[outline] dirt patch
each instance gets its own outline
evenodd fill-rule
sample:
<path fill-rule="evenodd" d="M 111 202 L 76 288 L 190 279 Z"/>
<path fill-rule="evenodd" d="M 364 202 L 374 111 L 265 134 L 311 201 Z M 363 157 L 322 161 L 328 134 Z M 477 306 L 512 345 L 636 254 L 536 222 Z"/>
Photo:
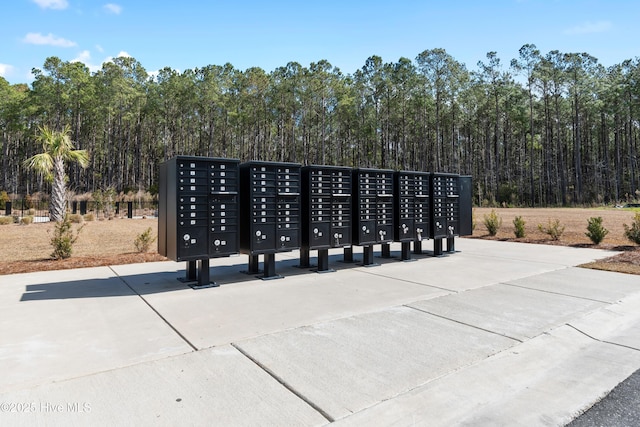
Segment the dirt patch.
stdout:
<path fill-rule="evenodd" d="M 475 226 L 473 238 L 540 244 L 558 245 L 622 251 L 622 253 L 599 261 L 582 265 L 582 267 L 633 274 L 640 274 L 640 247 L 633 245 L 624 235 L 624 224 L 631 225 L 638 209 L 615 209 L 541 208 L 506 208 L 494 209 L 502 220 L 502 225 L 496 236 L 490 236 L 484 223 L 484 218 L 493 210 L 490 208 L 474 208 L 474 220 Z M 609 232 L 603 241 L 595 246 L 586 235 L 588 219 L 592 217 L 603 217 L 603 225 Z M 559 240 L 551 240 L 549 236 L 538 229 L 538 224 L 545 226 L 557 219 L 565 229 Z M 515 238 L 513 221 L 519 215 L 525 222 L 525 238 Z"/>
<path fill-rule="evenodd" d="M 504 208 L 495 210 L 502 219 L 502 226 L 495 237 L 490 237 L 484 224 L 484 215 L 490 212 L 491 208 L 474 208 L 475 228 L 473 238 L 594 248 L 621 251 L 619 255 L 584 266 L 640 275 L 640 248 L 631 244 L 624 236 L 624 223 L 631 225 L 635 211 L 623 209 L 529 208 Z M 167 260 L 156 252 L 156 242 L 149 253 L 142 254 L 135 252 L 134 239 L 150 227 L 153 235 L 157 236 L 158 219 L 154 218 L 138 219 L 117 218 L 112 220 L 87 221 L 74 248 L 72 257 L 65 260 L 50 260 L 52 249 L 50 243 L 54 225 L 50 223 L 36 223 L 28 225 L 0 225 L 0 275 L 38 271 L 79 268 Z M 604 227 L 610 231 L 601 244 L 594 246 L 585 234 L 588 218 L 602 216 Z M 545 224 L 557 218 L 566 229 L 558 241 L 550 240 L 548 236 L 538 230 L 538 224 Z M 520 215 L 525 221 L 525 238 L 515 239 L 513 219 Z"/>

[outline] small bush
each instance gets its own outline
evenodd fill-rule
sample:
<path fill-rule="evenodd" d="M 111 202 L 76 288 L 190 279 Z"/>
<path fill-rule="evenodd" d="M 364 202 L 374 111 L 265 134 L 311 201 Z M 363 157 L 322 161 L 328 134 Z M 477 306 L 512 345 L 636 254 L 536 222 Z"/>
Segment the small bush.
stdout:
<path fill-rule="evenodd" d="M 624 224 L 625 233 L 625 237 L 627 237 L 630 241 L 640 245 L 640 212 L 636 212 L 634 218 L 634 219 L 632 224 L 630 228 L 627 224 Z"/>
<path fill-rule="evenodd" d="M 502 224 L 502 219 L 493 208 L 490 213 L 484 215 L 484 224 L 488 231 L 490 236 L 495 236 Z"/>
<path fill-rule="evenodd" d="M 67 215 L 69 219 L 72 223 L 76 223 L 79 224 L 85 221 L 84 220 L 83 215 L 75 213 L 77 214 L 69 214 Z"/>
<path fill-rule="evenodd" d="M 28 208 L 27 215 L 31 216 L 35 216 L 36 212 L 37 211 L 33 208 L 30 208 L 29 210 Z"/>
<path fill-rule="evenodd" d="M 33 222 L 33 216 L 29 215 L 21 218 L 20 223 L 20 224 L 25 225 L 32 224 Z"/>
<path fill-rule="evenodd" d="M 51 255 L 52 259 L 65 259 L 70 257 L 72 253 L 72 249 L 73 245 L 77 240 L 84 225 L 80 227 L 74 232 L 72 228 L 72 222 L 67 214 L 62 221 L 55 224 L 54 234 L 51 240 L 51 244 L 53 247 L 53 251 Z"/>
<path fill-rule="evenodd" d="M 87 221 L 95 221 L 95 215 L 92 213 L 88 213 L 84 215 L 84 220 Z"/>
<path fill-rule="evenodd" d="M 602 224 L 603 220 L 602 217 L 592 217 L 588 219 L 587 231 L 585 234 L 593 243 L 597 245 L 603 241 L 605 237 L 609 232 Z"/>
<path fill-rule="evenodd" d="M 134 242 L 135 247 L 138 252 L 143 253 L 147 252 L 150 248 L 152 243 L 156 240 L 156 237 L 152 236 L 152 229 L 150 226 L 147 230 L 137 236 Z"/>
<path fill-rule="evenodd" d="M 14 222 L 14 221 L 12 217 L 4 216 L 2 217 L 0 217 L 0 225 L 4 225 L 13 224 Z"/>
<path fill-rule="evenodd" d="M 565 229 L 565 226 L 561 226 L 559 219 L 552 220 L 550 218 L 546 227 L 541 224 L 538 224 L 538 229 L 542 232 L 550 236 L 552 240 L 556 241 L 559 240 Z"/>
<path fill-rule="evenodd" d="M 513 221 L 514 229 L 514 233 L 516 238 L 524 238 L 526 233 L 525 232 L 525 225 L 526 223 L 521 216 L 516 216 Z"/>

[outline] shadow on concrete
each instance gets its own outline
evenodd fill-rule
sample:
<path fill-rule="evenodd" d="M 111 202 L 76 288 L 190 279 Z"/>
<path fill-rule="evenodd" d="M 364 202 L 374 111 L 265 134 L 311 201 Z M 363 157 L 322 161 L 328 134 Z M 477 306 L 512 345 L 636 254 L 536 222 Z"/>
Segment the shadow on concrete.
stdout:
<path fill-rule="evenodd" d="M 198 289 L 193 289 L 181 279 L 186 278 L 186 270 L 169 267 L 165 270 L 138 274 L 119 275 L 112 269 L 113 275 L 109 277 L 100 279 L 90 278 L 71 281 L 46 283 L 27 285 L 20 302 L 47 300 L 86 298 L 102 298 L 141 295 L 140 296 L 160 293 L 185 291 L 196 292 L 202 292 L 212 288 Z M 261 274 L 246 274 L 248 264 L 239 261 L 243 258 L 238 258 L 238 262 L 231 265 L 211 265 L 210 270 L 210 279 L 222 287 L 241 285 L 248 282 L 261 282 Z M 317 274 L 317 259 L 315 251 L 311 251 L 310 267 L 299 267 L 300 262 L 299 258 L 284 258 L 276 261 L 276 273 L 283 278 L 274 280 L 284 280 L 288 277 L 310 274 Z M 329 255 L 329 269 L 337 271 L 362 267 L 362 253 L 354 253 L 354 262 L 344 262 L 344 255 L 339 253 Z M 391 251 L 391 257 L 381 257 L 380 251 L 374 253 L 375 263 L 381 265 L 400 262 L 400 251 Z M 425 251 L 421 254 L 411 254 L 414 260 L 432 257 L 432 252 Z M 327 272 L 327 280 L 331 280 L 331 272 Z M 264 280 L 264 286 L 269 286 L 269 280 Z M 262 269 L 262 255 L 259 261 Z"/>

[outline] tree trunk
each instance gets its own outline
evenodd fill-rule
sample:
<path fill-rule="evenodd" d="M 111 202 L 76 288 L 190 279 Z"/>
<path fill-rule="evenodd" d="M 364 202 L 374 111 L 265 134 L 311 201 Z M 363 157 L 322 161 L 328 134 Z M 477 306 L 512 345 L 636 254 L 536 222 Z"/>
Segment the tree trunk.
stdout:
<path fill-rule="evenodd" d="M 62 157 L 59 156 L 54 158 L 53 182 L 49 209 L 50 211 L 50 221 L 60 222 L 63 221 L 66 210 L 66 190 L 65 177 L 64 162 Z"/>

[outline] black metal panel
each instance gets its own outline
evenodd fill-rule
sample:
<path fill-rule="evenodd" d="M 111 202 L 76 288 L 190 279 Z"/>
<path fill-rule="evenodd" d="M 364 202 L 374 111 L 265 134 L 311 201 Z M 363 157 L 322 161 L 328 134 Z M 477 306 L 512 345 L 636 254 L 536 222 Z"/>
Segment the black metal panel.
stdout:
<path fill-rule="evenodd" d="M 296 249 L 300 247 L 301 186 L 300 165 L 293 163 L 250 161 L 240 165 L 240 186 L 241 190 L 240 205 L 240 251 L 251 255 L 266 254 Z"/>
<path fill-rule="evenodd" d="M 472 197 L 473 193 L 472 180 L 472 176 L 459 176 L 459 235 L 462 236 L 472 235 L 473 231 L 472 204 Z"/>
<path fill-rule="evenodd" d="M 406 171 L 399 171 L 394 174 L 394 193 L 395 197 L 394 206 L 395 219 L 397 224 L 394 230 L 394 240 L 401 242 L 421 241 L 429 238 L 430 232 L 430 173 L 426 172 Z"/>
<path fill-rule="evenodd" d="M 320 166 L 315 165 L 302 167 L 302 246 L 311 250 L 351 246 L 351 211 L 352 207 L 351 168 L 332 166 Z"/>
<path fill-rule="evenodd" d="M 352 231 L 353 244 L 360 245 L 368 245 L 391 242 L 393 238 L 395 219 L 394 211 L 393 178 L 393 170 L 361 169 L 353 169 L 352 177 L 353 192 Z"/>
<path fill-rule="evenodd" d="M 239 253 L 239 224 L 238 220 L 239 208 L 239 161 L 234 159 L 178 156 L 160 165 L 159 223 L 158 242 L 158 253 L 176 261 L 192 261 L 225 256 Z"/>

